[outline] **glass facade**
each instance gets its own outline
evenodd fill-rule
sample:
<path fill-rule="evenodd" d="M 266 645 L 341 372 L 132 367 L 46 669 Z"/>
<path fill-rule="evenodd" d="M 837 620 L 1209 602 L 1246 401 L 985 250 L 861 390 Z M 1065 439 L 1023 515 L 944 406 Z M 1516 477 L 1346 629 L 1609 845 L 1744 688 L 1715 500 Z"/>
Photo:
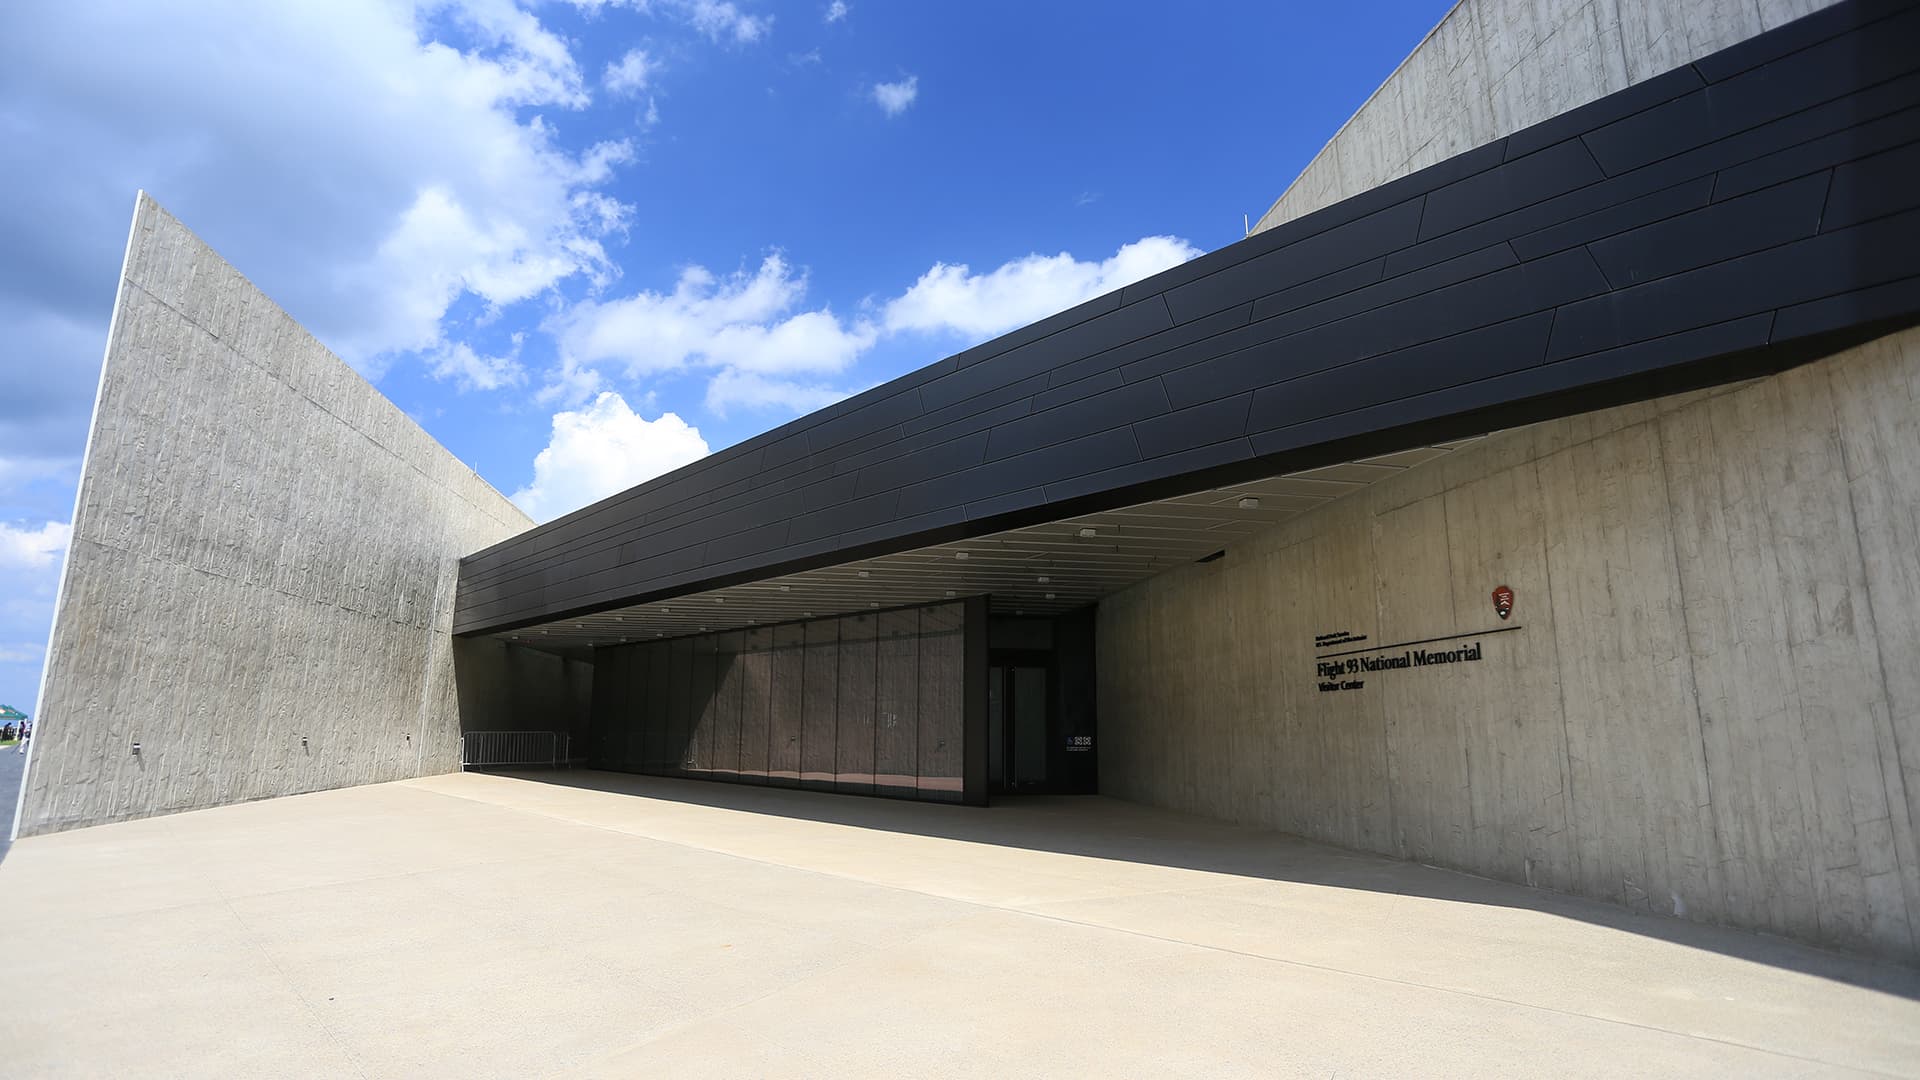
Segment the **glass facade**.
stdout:
<path fill-rule="evenodd" d="M 962 801 L 964 789 L 964 679 L 966 667 L 964 605 L 951 603 L 596 649 L 591 766 L 604 769 L 952 802 Z"/>

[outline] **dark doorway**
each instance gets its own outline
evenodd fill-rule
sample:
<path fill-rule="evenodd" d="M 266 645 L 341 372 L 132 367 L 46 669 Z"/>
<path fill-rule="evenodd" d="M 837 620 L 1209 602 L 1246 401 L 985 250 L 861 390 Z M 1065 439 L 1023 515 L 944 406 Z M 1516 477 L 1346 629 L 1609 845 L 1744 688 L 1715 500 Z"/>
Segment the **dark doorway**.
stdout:
<path fill-rule="evenodd" d="M 1054 671 L 1050 652 L 1001 650 L 992 654 L 989 670 L 988 705 L 989 791 L 994 794 L 1049 793 L 1054 791 L 1048 766 L 1054 726 Z"/>

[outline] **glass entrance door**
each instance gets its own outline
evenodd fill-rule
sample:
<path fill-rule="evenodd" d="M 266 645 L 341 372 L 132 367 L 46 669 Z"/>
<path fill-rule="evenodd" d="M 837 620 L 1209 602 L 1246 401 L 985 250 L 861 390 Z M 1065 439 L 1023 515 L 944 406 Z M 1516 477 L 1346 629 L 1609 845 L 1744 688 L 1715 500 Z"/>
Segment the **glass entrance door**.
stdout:
<path fill-rule="evenodd" d="M 993 664 L 989 670 L 988 705 L 989 748 L 989 789 L 997 793 L 1038 792 L 1047 788 L 1051 693 L 1049 669 L 1046 665 L 1011 661 Z"/>

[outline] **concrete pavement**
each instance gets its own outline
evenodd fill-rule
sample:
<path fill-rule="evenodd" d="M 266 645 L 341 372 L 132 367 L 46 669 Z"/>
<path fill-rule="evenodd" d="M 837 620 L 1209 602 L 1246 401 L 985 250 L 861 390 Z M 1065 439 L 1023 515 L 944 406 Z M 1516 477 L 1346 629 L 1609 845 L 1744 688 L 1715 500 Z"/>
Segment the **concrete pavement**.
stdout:
<path fill-rule="evenodd" d="M 1103 799 L 1030 800 L 982 810 L 592 773 L 532 778 L 463 774 L 299 796 L 22 840 L 0 868 L 0 992 L 12 1015 L 0 1076 L 97 1076 L 1172 1075 L 1177 1076 L 1920 1075 L 1920 974 L 1758 936 L 1664 919 Z"/>

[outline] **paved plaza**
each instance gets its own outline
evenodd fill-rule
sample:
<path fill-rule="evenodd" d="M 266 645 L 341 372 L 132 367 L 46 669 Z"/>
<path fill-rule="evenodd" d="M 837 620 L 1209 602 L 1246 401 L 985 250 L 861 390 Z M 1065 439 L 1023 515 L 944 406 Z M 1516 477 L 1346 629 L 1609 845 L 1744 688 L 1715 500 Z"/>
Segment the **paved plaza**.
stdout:
<path fill-rule="evenodd" d="M 0 991 L 12 1014 L 0 1074 L 23 1076 L 1161 1076 L 1920 1075 L 1920 974 L 1745 933 L 1695 925 L 1097 798 L 1020 801 L 983 810 L 593 773 L 521 777 L 463 774 L 313 794 L 24 839 L 0 868 Z"/>

